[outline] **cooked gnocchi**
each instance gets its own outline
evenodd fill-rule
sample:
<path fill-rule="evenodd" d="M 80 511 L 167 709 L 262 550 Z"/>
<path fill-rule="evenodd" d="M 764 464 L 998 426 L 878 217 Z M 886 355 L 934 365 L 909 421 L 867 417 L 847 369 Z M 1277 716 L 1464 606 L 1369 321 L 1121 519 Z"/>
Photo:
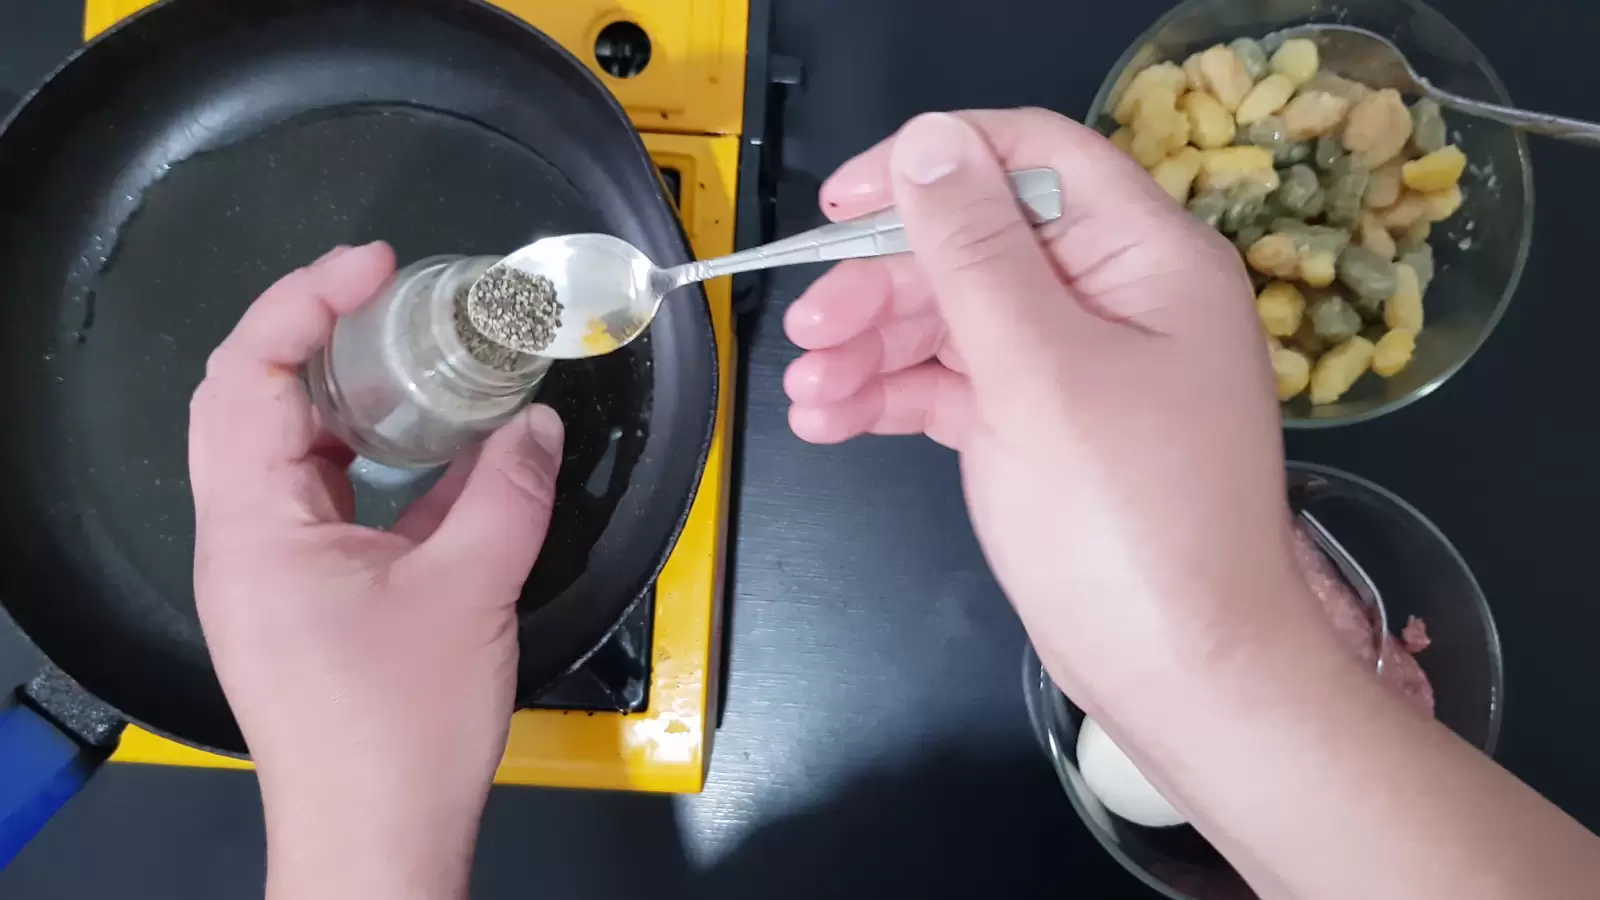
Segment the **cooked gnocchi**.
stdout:
<path fill-rule="evenodd" d="M 1434 275 L 1433 253 L 1427 242 L 1432 227 L 1459 212 L 1468 157 L 1451 142 L 1439 105 L 1424 99 L 1408 106 L 1398 91 L 1375 89 L 1323 69 L 1315 42 L 1295 38 L 1274 46 L 1243 38 L 1196 52 L 1180 62 L 1159 62 L 1134 74 L 1110 110 L 1118 126 L 1111 141 L 1143 165 L 1165 191 L 1199 219 L 1233 239 L 1260 289 L 1255 301 L 1282 401 L 1306 395 L 1314 405 L 1335 403 L 1368 372 L 1390 379 L 1410 366 L 1423 328 L 1423 298 Z"/>

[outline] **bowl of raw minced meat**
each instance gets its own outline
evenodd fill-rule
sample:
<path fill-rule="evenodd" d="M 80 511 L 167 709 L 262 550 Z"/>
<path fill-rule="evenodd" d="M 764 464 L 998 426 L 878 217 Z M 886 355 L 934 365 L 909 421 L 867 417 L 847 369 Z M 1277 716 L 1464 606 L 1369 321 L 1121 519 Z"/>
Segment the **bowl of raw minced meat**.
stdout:
<path fill-rule="evenodd" d="M 1360 477 L 1322 466 L 1294 463 L 1288 466 L 1289 504 L 1297 514 L 1296 564 L 1342 644 L 1419 715 L 1431 716 L 1488 755 L 1495 751 L 1502 716 L 1503 670 L 1499 637 L 1484 594 L 1462 557 L 1438 528 L 1399 496 Z M 1035 731 L 1080 818 L 1108 852 L 1148 886 L 1175 900 L 1251 900 L 1256 896 L 1228 862 L 1166 803 L 1101 729 L 1056 688 L 1030 649 L 1024 661 L 1024 686 Z M 1375 587 L 1377 598 L 1366 598 L 1330 553 L 1330 544 Z"/>

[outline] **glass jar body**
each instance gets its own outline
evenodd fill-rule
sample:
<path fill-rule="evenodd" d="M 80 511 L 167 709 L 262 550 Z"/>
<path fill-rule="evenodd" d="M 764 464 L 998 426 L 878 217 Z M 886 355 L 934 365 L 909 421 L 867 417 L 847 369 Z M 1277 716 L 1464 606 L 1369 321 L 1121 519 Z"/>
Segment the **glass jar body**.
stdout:
<path fill-rule="evenodd" d="M 338 322 L 328 345 L 311 361 L 306 374 L 311 398 L 324 426 L 363 458 L 386 467 L 409 469 L 425 468 L 447 462 L 475 445 L 515 415 L 525 405 L 552 363 L 546 358 L 517 354 L 491 365 L 470 352 L 462 336 L 472 326 L 457 322 L 459 297 L 498 257 L 441 256 L 422 260 L 399 269 L 372 300 Z"/>

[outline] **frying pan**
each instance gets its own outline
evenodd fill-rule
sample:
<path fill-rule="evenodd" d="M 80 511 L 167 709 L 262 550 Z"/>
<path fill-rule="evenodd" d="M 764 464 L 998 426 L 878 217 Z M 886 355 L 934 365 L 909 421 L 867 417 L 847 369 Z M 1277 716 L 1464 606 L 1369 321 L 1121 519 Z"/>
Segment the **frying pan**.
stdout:
<path fill-rule="evenodd" d="M 248 752 L 216 679 L 196 618 L 191 583 L 193 522 L 185 459 L 187 404 L 209 354 L 253 298 L 279 276 L 336 244 L 388 239 L 403 261 L 440 253 L 504 253 L 540 234 L 601 230 L 634 242 L 662 265 L 689 261 L 689 246 L 660 177 L 624 111 L 579 62 L 543 34 L 477 0 L 168 0 L 99 37 L 41 85 L 0 129 L 0 382 L 18 414 L 0 444 L 0 604 L 51 664 L 0 719 L 0 861 L 7 860 L 85 779 L 129 721 L 196 747 L 238 756 Z M 706 460 L 716 403 L 715 337 L 703 292 L 674 298 L 644 340 L 619 353 L 554 369 L 539 392 L 569 426 L 550 537 L 520 602 L 518 701 L 525 704 L 595 650 L 654 582 L 685 519 Z M 405 498 L 366 490 L 358 498 L 358 519 L 382 525 Z"/>

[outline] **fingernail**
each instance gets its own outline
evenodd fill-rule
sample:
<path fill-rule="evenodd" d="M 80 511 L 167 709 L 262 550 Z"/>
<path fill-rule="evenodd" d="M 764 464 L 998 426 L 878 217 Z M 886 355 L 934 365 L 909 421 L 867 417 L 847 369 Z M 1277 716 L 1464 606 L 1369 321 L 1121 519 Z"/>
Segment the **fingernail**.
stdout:
<path fill-rule="evenodd" d="M 523 414 L 522 423 L 527 430 L 527 436 L 539 447 L 556 458 L 561 459 L 564 436 L 564 426 L 558 414 L 550 407 L 540 404 L 531 405 Z"/>
<path fill-rule="evenodd" d="M 891 153 L 892 163 L 902 176 L 916 184 L 928 185 L 947 177 L 957 171 L 969 156 L 973 133 L 971 128 L 954 116 L 941 113 L 920 116 L 910 121 L 896 137 Z"/>
<path fill-rule="evenodd" d="M 872 195 L 882 191 L 882 182 L 873 182 L 868 180 L 856 179 L 844 181 L 836 175 L 824 185 L 820 192 L 828 206 L 837 206 L 843 201 Z"/>

